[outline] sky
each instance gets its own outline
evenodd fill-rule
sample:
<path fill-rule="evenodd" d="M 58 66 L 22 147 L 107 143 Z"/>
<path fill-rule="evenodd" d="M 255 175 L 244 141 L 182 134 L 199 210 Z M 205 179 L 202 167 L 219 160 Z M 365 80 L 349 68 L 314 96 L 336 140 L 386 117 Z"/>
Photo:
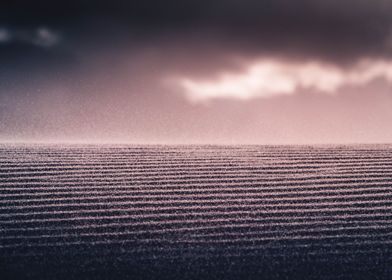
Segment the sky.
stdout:
<path fill-rule="evenodd" d="M 155 144 L 281 144 L 392 143 L 392 0 L 226 0 L 108 1 L 98 0 L 20 1 L 3 1 L 0 10 L 0 141 L 13 142 L 81 142 Z"/>

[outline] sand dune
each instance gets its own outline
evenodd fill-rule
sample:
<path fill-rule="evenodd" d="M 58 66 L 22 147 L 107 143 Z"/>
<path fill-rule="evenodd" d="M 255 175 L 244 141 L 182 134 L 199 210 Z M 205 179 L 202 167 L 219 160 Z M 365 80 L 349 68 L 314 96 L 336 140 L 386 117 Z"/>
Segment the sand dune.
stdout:
<path fill-rule="evenodd" d="M 0 254 L 2 274 L 11 277 L 16 275 L 34 278 L 66 278 L 70 276 L 101 277 L 117 275 L 136 278 L 180 278 L 184 277 L 235 278 L 284 278 L 291 275 L 319 278 L 376 277 L 387 279 L 391 272 L 392 254 L 392 145 L 317 146 L 177 146 L 11 145 L 0 145 Z"/>

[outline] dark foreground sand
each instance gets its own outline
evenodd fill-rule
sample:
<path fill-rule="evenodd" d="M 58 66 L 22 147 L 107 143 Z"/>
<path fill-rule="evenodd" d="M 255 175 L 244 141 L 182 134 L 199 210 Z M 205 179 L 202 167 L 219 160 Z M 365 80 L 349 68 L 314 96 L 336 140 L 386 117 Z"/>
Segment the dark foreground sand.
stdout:
<path fill-rule="evenodd" d="M 125 279 L 188 279 L 239 279 L 390 279 L 392 272 L 392 146 L 384 145 L 368 146 L 95 146 L 0 145 L 0 279 Z"/>

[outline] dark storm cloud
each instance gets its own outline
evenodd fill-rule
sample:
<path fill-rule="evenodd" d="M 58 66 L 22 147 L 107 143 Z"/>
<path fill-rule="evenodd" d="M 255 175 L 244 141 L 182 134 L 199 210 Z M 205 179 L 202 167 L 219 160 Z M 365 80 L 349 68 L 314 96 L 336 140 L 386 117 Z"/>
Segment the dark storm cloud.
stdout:
<path fill-rule="evenodd" d="M 21 30 L 9 29 L 3 29 L 5 34 L 1 40 L 2 32 L 0 28 L 0 97 L 10 95 L 29 94 L 29 91 L 21 91 L 20 88 L 29 88 L 34 85 L 42 84 L 45 81 L 54 81 L 60 78 L 63 80 L 77 69 L 78 65 L 77 59 L 72 52 L 61 46 L 62 42 L 60 35 L 44 27 L 36 29 L 25 29 Z"/>
<path fill-rule="evenodd" d="M 15 1 L 0 10 L 0 23 L 11 26 L 33 26 L 42 25 L 62 29 L 67 33 L 82 36 L 101 37 L 111 36 L 105 26 L 110 30 L 111 25 L 124 31 L 139 32 L 144 35 L 181 34 L 188 32 L 213 32 L 219 39 L 226 40 L 255 52 L 276 49 L 288 52 L 295 51 L 323 56 L 340 57 L 360 55 L 377 55 L 381 53 L 389 55 L 391 51 L 389 42 L 392 31 L 392 1 L 386 0 L 300 0 L 296 1 L 278 0 L 224 0 L 208 1 L 204 0 L 132 1 L 88 1 Z"/>
<path fill-rule="evenodd" d="M 49 29 L 44 27 L 40 27 L 35 29 L 24 29 L 20 30 L 8 29 L 4 27 L 0 29 L 0 44 L 11 44 L 15 42 L 34 45 L 34 46 L 48 48 L 52 47 L 58 44 L 61 38 L 59 34 Z"/>
<path fill-rule="evenodd" d="M 177 61 L 183 59 L 183 64 L 202 58 L 209 64 L 216 62 L 216 68 L 224 61 L 223 57 L 227 54 L 248 58 L 269 55 L 293 59 L 324 60 L 330 63 L 349 63 L 364 57 L 390 57 L 392 48 L 392 1 L 384 0 L 299 0 L 295 1 L 281 0 L 221 0 L 209 1 L 205 0 L 129 1 L 122 0 L 102 1 L 73 0 L 65 1 L 17 1 L 4 2 L 0 8 L 0 52 L 1 66 L 0 80 L 9 82 L 16 77 L 20 83 L 26 76 L 33 80 L 35 75 L 50 75 L 63 72 L 73 64 L 77 68 L 79 59 L 89 57 L 94 52 L 106 55 L 129 49 L 129 52 L 136 52 L 154 46 L 162 49 L 162 53 L 171 48 L 168 53 L 174 54 L 179 48 L 183 56 L 176 57 Z M 201 70 L 212 66 L 200 65 Z"/>

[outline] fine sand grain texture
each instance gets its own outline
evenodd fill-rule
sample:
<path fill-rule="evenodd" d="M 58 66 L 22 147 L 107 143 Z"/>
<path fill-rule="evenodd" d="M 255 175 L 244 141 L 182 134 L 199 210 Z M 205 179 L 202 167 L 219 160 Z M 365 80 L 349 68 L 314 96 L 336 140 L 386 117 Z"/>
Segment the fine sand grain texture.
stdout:
<path fill-rule="evenodd" d="M 304 146 L 194 146 L 48 145 L 4 145 L 0 145 L 0 274 L 2 279 L 87 279 L 140 279 L 184 279 L 188 278 L 225 279 L 251 278 L 258 279 L 390 279 L 392 272 L 392 145 Z"/>

